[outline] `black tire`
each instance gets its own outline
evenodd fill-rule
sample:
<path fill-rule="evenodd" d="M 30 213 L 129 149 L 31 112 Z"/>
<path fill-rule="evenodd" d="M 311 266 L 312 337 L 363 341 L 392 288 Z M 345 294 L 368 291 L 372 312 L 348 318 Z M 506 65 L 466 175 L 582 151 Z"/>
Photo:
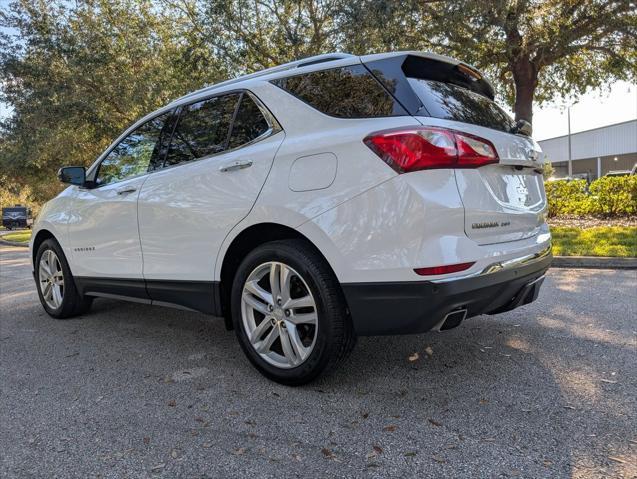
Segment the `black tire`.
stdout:
<path fill-rule="evenodd" d="M 76 286 L 67 261 L 61 247 L 54 239 L 47 239 L 39 246 L 36 256 L 34 268 L 35 274 L 36 287 L 41 304 L 47 313 L 52 317 L 56 319 L 65 319 L 73 317 L 86 312 L 90 309 L 93 299 L 92 297 L 84 296 L 80 295 Z M 64 281 L 64 285 L 61 305 L 56 308 L 52 307 L 45 301 L 39 279 L 39 268 L 42 257 L 47 250 L 52 250 L 58 258 L 62 270 Z"/>
<path fill-rule="evenodd" d="M 241 347 L 252 364 L 266 377 L 276 382 L 291 386 L 303 385 L 330 371 L 347 357 L 356 343 L 356 338 L 348 312 L 345 300 L 339 283 L 324 259 L 310 246 L 304 240 L 281 240 L 263 244 L 248 254 L 239 267 L 234 279 L 231 294 L 231 306 L 234 328 Z M 318 328 L 314 345 L 310 354 L 300 365 L 287 369 L 280 368 L 265 361 L 255 350 L 250 342 L 243 324 L 241 302 L 244 285 L 251 272 L 264 263 L 273 261 L 283 263 L 291 267 L 302 276 L 315 300 L 318 319 Z"/>

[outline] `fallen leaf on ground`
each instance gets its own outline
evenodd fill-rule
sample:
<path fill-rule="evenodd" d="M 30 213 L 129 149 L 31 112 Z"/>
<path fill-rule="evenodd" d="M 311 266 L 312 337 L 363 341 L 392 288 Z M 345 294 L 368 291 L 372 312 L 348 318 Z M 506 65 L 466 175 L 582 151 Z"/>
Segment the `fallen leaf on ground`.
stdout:
<path fill-rule="evenodd" d="M 143 443 L 145 444 L 149 444 L 150 442 L 150 437 L 144 437 L 143 439 Z"/>
<path fill-rule="evenodd" d="M 445 459 L 440 456 L 434 455 L 432 457 L 436 462 L 441 463 L 445 463 L 446 461 Z"/>
<path fill-rule="evenodd" d="M 237 448 L 231 453 L 234 455 L 241 455 L 245 454 L 246 450 L 246 448 Z"/>
<path fill-rule="evenodd" d="M 362 416 L 365 420 L 366 419 L 369 417 L 369 413 L 366 412 L 362 414 Z"/>
<path fill-rule="evenodd" d="M 627 462 L 623 459 L 618 457 L 610 456 L 607 458 L 609 459 L 616 462 L 623 464 L 624 464 Z"/>
<path fill-rule="evenodd" d="M 568 409 L 576 410 L 574 409 L 577 409 L 573 406 L 569 405 L 564 405 L 563 408 Z"/>
<path fill-rule="evenodd" d="M 433 355 L 433 349 L 429 346 L 427 346 L 424 351 L 425 351 L 426 354 L 430 359 Z"/>
<path fill-rule="evenodd" d="M 205 448 L 209 448 L 212 447 L 212 443 L 208 442 L 205 442 L 201 445 Z"/>
<path fill-rule="evenodd" d="M 397 428 L 397 426 L 393 425 L 388 425 L 383 428 L 384 431 L 389 432 L 394 432 Z"/>
<path fill-rule="evenodd" d="M 435 419 L 428 418 L 429 423 L 437 427 L 441 427 L 442 425 L 442 424 L 434 420 Z"/>
<path fill-rule="evenodd" d="M 177 459 L 179 456 L 179 452 L 175 449 L 174 448 L 171 452 L 171 456 L 173 459 Z"/>
<path fill-rule="evenodd" d="M 409 451 L 402 454 L 406 457 L 411 457 L 416 456 L 417 453 L 413 451 Z"/>
<path fill-rule="evenodd" d="M 335 457 L 335 456 L 331 450 L 327 448 L 322 448 L 321 451 L 324 456 L 325 457 L 329 459 L 334 459 Z"/>
<path fill-rule="evenodd" d="M 484 405 L 484 404 L 488 404 L 490 402 L 486 399 L 480 399 L 479 404 Z"/>
<path fill-rule="evenodd" d="M 176 402 L 175 400 L 171 400 L 168 402 L 168 406 L 170 407 L 174 407 L 176 406 Z"/>
<path fill-rule="evenodd" d="M 296 454 L 292 454 L 292 458 L 298 462 L 300 462 L 302 458 L 300 455 L 295 453 Z"/>
<path fill-rule="evenodd" d="M 380 454 L 384 453 L 383 452 L 383 449 L 379 446 L 377 445 L 373 445 L 373 449 L 375 453 Z"/>
<path fill-rule="evenodd" d="M 418 360 L 419 358 L 419 354 L 418 352 L 414 352 L 413 354 L 409 356 L 408 360 L 411 362 L 414 362 Z"/>
<path fill-rule="evenodd" d="M 154 472 L 158 471 L 166 467 L 164 463 L 161 463 L 156 465 L 151 468 L 151 471 Z"/>
<path fill-rule="evenodd" d="M 612 384 L 616 384 L 617 382 L 617 381 L 605 379 L 601 379 L 601 381 L 607 383 Z"/>

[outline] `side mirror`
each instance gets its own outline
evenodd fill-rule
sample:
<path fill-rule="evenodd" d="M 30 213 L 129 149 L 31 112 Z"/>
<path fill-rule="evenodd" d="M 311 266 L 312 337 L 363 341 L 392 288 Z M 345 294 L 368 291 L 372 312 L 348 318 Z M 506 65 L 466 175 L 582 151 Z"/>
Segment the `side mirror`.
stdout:
<path fill-rule="evenodd" d="M 59 169 L 58 173 L 58 177 L 61 182 L 64 183 L 80 186 L 84 186 L 86 182 L 86 171 L 84 167 L 74 166 L 69 167 L 63 167 Z"/>

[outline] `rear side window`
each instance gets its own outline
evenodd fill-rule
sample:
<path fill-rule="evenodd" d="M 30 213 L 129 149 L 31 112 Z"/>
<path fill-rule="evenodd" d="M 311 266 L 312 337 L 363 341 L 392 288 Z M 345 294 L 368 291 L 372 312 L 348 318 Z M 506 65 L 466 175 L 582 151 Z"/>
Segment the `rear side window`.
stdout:
<path fill-rule="evenodd" d="M 186 162 L 219 153 L 227 149 L 230 127 L 240 94 L 236 93 L 213 98 L 189 105 L 183 107 L 173 134 L 171 142 L 164 165 L 169 166 Z"/>
<path fill-rule="evenodd" d="M 408 82 L 421 101 L 427 113 L 431 117 L 468 123 L 486 127 L 506 132 L 510 132 L 515 125 L 510 116 L 493 101 L 486 97 L 463 87 L 450 83 L 424 79 L 408 78 Z"/>
<path fill-rule="evenodd" d="M 268 131 L 270 127 L 262 112 L 252 98 L 247 94 L 243 94 L 241 100 L 238 111 L 233 124 L 232 131 L 228 147 L 229 149 L 236 148 L 252 141 L 259 137 Z"/>
<path fill-rule="evenodd" d="M 316 109 L 328 115 L 341 118 L 364 118 L 408 115 L 407 113 L 367 70 L 363 65 L 355 65 L 347 67 L 313 72 L 280 79 L 273 80 L 272 83 L 297 97 Z"/>

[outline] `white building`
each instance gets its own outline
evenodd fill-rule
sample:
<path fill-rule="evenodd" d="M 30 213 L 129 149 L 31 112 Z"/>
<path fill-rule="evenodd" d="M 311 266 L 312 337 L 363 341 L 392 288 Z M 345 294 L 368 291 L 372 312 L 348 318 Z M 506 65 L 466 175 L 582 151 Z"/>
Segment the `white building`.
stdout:
<path fill-rule="evenodd" d="M 610 171 L 619 170 L 631 170 L 637 162 L 637 119 L 628 121 L 576 133 L 571 135 L 571 152 L 573 176 L 586 177 L 591 180 L 604 175 Z M 538 141 L 544 153 L 546 160 L 550 161 L 555 169 L 554 176 L 559 178 L 568 176 L 568 160 L 569 156 L 568 135 Z"/>

